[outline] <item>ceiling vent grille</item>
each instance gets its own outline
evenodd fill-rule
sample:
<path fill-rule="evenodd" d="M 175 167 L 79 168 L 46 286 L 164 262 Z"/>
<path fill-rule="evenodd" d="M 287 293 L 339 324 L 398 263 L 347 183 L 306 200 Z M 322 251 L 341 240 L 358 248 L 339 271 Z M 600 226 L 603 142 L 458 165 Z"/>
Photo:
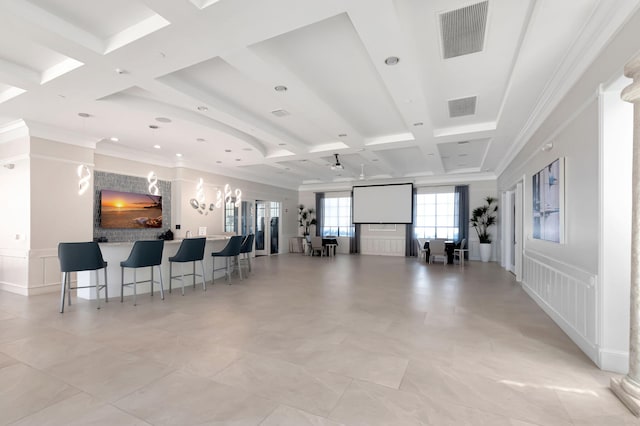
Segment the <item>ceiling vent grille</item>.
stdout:
<path fill-rule="evenodd" d="M 450 58 L 482 51 L 484 42 L 488 7 L 488 0 L 462 8 L 441 14 L 440 17 L 440 25 L 444 59 Z"/>
<path fill-rule="evenodd" d="M 462 98 L 448 101 L 449 111 L 449 115 L 451 118 L 472 115 L 474 115 L 476 111 L 476 103 L 477 97 L 473 96 L 473 97 Z"/>
<path fill-rule="evenodd" d="M 282 109 L 277 110 L 271 111 L 272 114 L 277 117 L 282 117 L 290 115 L 291 114 L 287 111 Z"/>

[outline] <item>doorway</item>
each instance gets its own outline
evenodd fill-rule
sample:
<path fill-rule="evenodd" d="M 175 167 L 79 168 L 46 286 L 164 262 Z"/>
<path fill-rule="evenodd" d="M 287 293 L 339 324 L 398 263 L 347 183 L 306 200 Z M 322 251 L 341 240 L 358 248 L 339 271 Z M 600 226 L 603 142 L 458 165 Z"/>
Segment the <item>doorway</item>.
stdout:
<path fill-rule="evenodd" d="M 522 261 L 522 251 L 523 201 L 523 179 L 512 188 L 502 194 L 502 259 L 502 266 L 515 275 L 517 281 L 521 281 Z"/>
<path fill-rule="evenodd" d="M 256 233 L 256 256 L 279 254 L 280 215 L 280 202 L 257 200 L 255 205 L 256 209 L 256 221 L 255 225 Z"/>

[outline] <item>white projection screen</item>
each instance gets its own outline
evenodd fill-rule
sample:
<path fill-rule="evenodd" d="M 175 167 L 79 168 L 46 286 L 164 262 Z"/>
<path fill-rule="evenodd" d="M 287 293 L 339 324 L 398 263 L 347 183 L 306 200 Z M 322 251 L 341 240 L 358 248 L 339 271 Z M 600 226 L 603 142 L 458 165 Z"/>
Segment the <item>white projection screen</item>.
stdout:
<path fill-rule="evenodd" d="M 353 192 L 353 224 L 410 224 L 413 220 L 413 184 L 408 184 L 397 184 L 362 186 L 355 186 L 352 188 Z"/>

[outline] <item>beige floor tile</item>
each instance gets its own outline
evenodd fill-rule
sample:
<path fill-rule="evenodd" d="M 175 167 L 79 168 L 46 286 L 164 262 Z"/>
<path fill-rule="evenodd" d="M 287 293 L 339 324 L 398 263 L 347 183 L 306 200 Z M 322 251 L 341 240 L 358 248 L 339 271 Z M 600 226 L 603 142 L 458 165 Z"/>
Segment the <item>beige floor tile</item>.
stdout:
<path fill-rule="evenodd" d="M 181 370 L 204 377 L 212 377 L 227 367 L 234 361 L 241 357 L 242 353 L 235 349 L 188 336 L 174 336 L 167 339 L 150 343 L 146 346 L 134 352 L 134 354 L 144 359 L 162 364 L 177 370 Z"/>
<path fill-rule="evenodd" d="M 333 345 L 325 350 L 318 351 L 310 357 L 304 364 L 307 369 L 315 371 L 325 371 L 398 389 L 408 364 L 408 359 L 364 350 L 346 345 Z"/>
<path fill-rule="evenodd" d="M 0 344 L 0 350 L 18 360 L 39 369 L 43 369 L 67 360 L 90 353 L 103 348 L 100 344 L 84 339 L 79 339 L 77 336 L 57 330 L 52 329 L 45 334 L 40 334 L 22 339 Z"/>
<path fill-rule="evenodd" d="M 21 418 L 74 395 L 80 391 L 59 380 L 26 365 L 17 363 L 0 369 L 0 424 L 8 424 Z"/>
<path fill-rule="evenodd" d="M 130 393 L 171 372 L 173 369 L 164 365 L 143 359 L 135 355 L 106 348 L 86 354 L 52 366 L 47 369 L 49 373 L 96 397 L 106 401 L 112 401 Z"/>
<path fill-rule="evenodd" d="M 507 426 L 511 424 L 509 418 L 467 407 L 440 401 L 424 396 L 359 381 L 354 381 L 347 389 L 339 403 L 328 417 L 348 425 L 365 425 L 369 426 L 384 425 L 468 425 Z"/>
<path fill-rule="evenodd" d="M 0 352 L 0 369 L 18 363 L 16 359 L 11 357 L 4 353 Z"/>
<path fill-rule="evenodd" d="M 115 425 L 122 426 L 149 426 L 150 424 L 130 415 L 111 405 L 102 402 L 85 393 L 80 393 L 58 403 L 49 406 L 32 415 L 23 418 L 11 426 L 30 426 L 34 425 L 43 426 L 74 426 L 97 425 L 111 426 Z"/>
<path fill-rule="evenodd" d="M 115 402 L 114 405 L 154 425 L 182 425 L 209 424 L 223 425 L 227 424 L 240 425 L 257 425 L 277 407 L 277 403 L 213 381 L 184 372 L 174 372 Z"/>
<path fill-rule="evenodd" d="M 351 380 L 350 378 L 329 373 L 316 372 L 312 373 L 300 366 L 258 355 L 246 354 L 245 356 L 231 364 L 228 368 L 212 378 L 216 381 L 267 398 L 273 399 L 281 403 L 301 409 L 320 416 L 326 416 L 335 405 Z"/>
<path fill-rule="evenodd" d="M 281 405 L 259 425 L 261 426 L 340 426 L 343 424 L 335 422 L 324 417 L 317 416 L 285 405 Z"/>

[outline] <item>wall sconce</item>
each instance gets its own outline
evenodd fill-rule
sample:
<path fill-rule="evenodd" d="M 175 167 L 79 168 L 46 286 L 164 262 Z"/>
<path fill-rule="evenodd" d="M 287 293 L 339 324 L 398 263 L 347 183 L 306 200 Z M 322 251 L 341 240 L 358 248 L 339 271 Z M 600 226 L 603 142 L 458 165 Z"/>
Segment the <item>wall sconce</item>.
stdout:
<path fill-rule="evenodd" d="M 214 210 L 214 205 L 213 203 L 208 206 L 208 211 L 205 202 L 205 198 L 203 186 L 204 185 L 202 177 L 200 178 L 196 186 L 196 197 L 189 200 L 189 204 L 201 214 L 208 215 L 208 212 Z"/>
<path fill-rule="evenodd" d="M 159 189 L 157 185 L 158 180 L 156 175 L 154 171 L 150 171 L 147 177 L 147 179 L 149 184 L 148 189 L 148 190 L 151 195 L 158 196 L 159 194 Z"/>
<path fill-rule="evenodd" d="M 541 149 L 543 152 L 547 152 L 553 149 L 553 142 L 549 142 L 542 145 Z"/>
<path fill-rule="evenodd" d="M 78 184 L 78 195 L 82 195 L 88 190 L 91 177 L 91 172 L 87 165 L 82 164 L 77 167 L 77 174 L 79 179 Z"/>

